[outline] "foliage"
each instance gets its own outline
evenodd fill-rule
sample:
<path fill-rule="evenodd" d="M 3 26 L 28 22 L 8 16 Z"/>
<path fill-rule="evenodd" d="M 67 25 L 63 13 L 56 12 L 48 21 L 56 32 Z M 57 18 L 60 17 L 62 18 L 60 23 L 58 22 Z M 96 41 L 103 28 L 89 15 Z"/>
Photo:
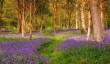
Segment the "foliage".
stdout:
<path fill-rule="evenodd" d="M 110 54 L 109 49 L 110 51 L 109 45 L 106 47 L 99 48 L 93 45 L 89 45 L 85 43 L 86 44 L 81 44 L 81 47 L 77 47 L 77 46 L 73 48 L 71 48 L 71 47 L 65 50 L 65 49 L 62 50 L 61 48 L 60 50 L 58 46 L 62 40 L 59 38 L 59 40 L 54 39 L 50 40 L 43 44 L 35 50 L 37 51 L 35 52 L 38 52 L 42 54 L 43 56 L 44 57 L 49 58 L 49 61 L 46 62 L 49 64 L 49 63 L 52 64 L 50 63 L 55 64 L 74 64 L 72 63 L 77 64 L 98 64 L 96 63 L 105 64 L 110 63 L 109 54 Z"/>

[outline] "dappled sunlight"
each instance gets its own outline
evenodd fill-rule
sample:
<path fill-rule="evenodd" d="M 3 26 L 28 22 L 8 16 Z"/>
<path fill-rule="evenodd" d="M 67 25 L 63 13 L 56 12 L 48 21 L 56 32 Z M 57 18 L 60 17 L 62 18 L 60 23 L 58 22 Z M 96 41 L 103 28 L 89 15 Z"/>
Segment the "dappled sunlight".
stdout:
<path fill-rule="evenodd" d="M 0 64 L 110 64 L 110 0 L 0 0 Z"/>

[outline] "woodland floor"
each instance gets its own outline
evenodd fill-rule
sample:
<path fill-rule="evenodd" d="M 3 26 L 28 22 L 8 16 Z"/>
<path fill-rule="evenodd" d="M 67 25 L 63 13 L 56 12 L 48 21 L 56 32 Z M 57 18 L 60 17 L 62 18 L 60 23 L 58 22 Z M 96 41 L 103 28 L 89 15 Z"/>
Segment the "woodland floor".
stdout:
<path fill-rule="evenodd" d="M 109 45 L 110 41 L 110 29 L 108 29 L 104 31 L 105 38 L 104 36 L 104 42 L 105 44 L 103 45 L 99 43 L 92 45 L 91 39 L 92 41 L 92 35 L 89 40 L 89 41 L 86 40 L 86 36 L 85 34 L 81 35 L 81 32 L 78 30 L 59 30 L 55 33 L 54 33 L 51 31 L 44 31 L 43 33 L 35 32 L 33 34 L 33 40 L 29 41 L 28 40 L 28 34 L 30 33 L 26 33 L 24 38 L 22 39 L 21 35 L 20 33 L 16 33 L 4 32 L 0 34 L 1 38 L 0 36 L 0 63 L 5 64 L 38 64 L 89 64 L 98 64 L 96 63 L 103 64 L 109 64 L 110 62 L 110 49 Z"/>

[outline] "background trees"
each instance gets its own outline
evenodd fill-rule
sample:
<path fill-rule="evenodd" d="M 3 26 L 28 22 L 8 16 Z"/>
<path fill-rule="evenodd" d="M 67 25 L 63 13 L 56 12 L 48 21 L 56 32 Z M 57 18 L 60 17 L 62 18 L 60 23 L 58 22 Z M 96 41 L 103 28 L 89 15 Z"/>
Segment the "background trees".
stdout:
<path fill-rule="evenodd" d="M 2 13 L 3 9 L 2 11 L 3 7 L 4 0 L 0 0 L 0 23 L 2 20 Z"/>
<path fill-rule="evenodd" d="M 90 30 L 94 29 L 94 34 L 98 34 L 98 36 L 94 35 L 97 38 L 103 37 L 103 36 L 100 32 L 104 33 L 103 32 L 104 28 L 106 27 L 106 28 L 110 26 L 109 24 L 109 20 L 110 14 L 109 15 L 110 1 L 108 0 L 98 0 L 98 3 L 90 0 L 15 0 L 9 0 L 11 1 L 5 0 L 0 0 L 0 21 L 1 19 L 1 14 L 4 21 L 4 26 L 2 23 L 1 27 L 2 26 L 1 28 L 5 28 L 4 27 L 8 30 L 15 32 L 18 30 L 19 33 L 22 33 L 22 37 L 24 37 L 26 32 L 29 32 L 30 30 L 30 35 L 32 35 L 32 31 L 35 30 L 33 31 L 40 30 L 38 31 L 42 32 L 42 30 L 53 29 L 54 32 L 59 29 L 79 29 L 83 28 L 83 29 L 86 34 L 88 29 L 88 33 L 90 36 Z M 89 3 L 91 4 L 90 9 L 89 8 Z M 100 40 L 101 42 L 101 39 L 96 39 L 97 41 Z M 3 7 L 3 2 L 5 2 L 4 5 Z M 92 21 L 91 19 L 90 15 L 91 17 L 92 15 Z M 98 5 L 98 7 L 94 6 L 97 5 Z M 97 17 L 97 19 L 95 18 L 93 17 Z M 101 35 L 100 37 L 99 35 L 100 33 Z M 101 25 L 101 26 L 99 25 L 100 23 Z M 2 9 L 2 13 L 1 11 Z M 91 10 L 91 14 L 90 12 Z M 101 24 L 100 22 L 101 20 Z M 98 26 L 97 24 L 98 22 Z M 98 14 L 100 15 L 97 15 Z M 92 28 L 93 27 L 95 28 Z M 103 28 L 100 28 L 101 27 Z"/>

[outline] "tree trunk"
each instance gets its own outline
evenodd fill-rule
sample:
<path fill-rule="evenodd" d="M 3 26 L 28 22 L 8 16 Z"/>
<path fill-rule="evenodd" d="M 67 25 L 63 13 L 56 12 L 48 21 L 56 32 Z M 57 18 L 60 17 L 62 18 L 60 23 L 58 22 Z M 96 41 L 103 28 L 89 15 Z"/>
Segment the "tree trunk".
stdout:
<path fill-rule="evenodd" d="M 41 15 L 40 20 L 40 32 L 42 32 L 42 27 L 43 15 Z"/>
<path fill-rule="evenodd" d="M 104 0 L 100 0 L 100 6 L 101 16 L 102 28 L 104 31 Z"/>
<path fill-rule="evenodd" d="M 21 22 L 22 18 L 20 13 L 18 13 L 18 32 L 21 33 Z"/>
<path fill-rule="evenodd" d="M 100 10 L 98 4 L 99 6 L 98 2 L 99 4 L 100 0 L 89 0 L 90 4 L 91 15 L 93 24 L 94 36 L 94 41 L 99 42 L 103 42 L 103 31 L 102 27 L 100 14 Z"/>
<path fill-rule="evenodd" d="M 108 27 L 108 23 L 109 22 L 105 21 L 105 26 L 106 30 Z"/>
<path fill-rule="evenodd" d="M 70 6 L 71 5 L 69 1 L 67 2 L 68 4 L 68 29 L 71 29 L 71 13 L 69 5 Z"/>
<path fill-rule="evenodd" d="M 69 22 L 69 26 L 68 26 L 70 30 L 71 28 L 71 17 L 70 15 L 68 20 Z"/>
<path fill-rule="evenodd" d="M 54 12 L 54 32 L 56 32 L 56 14 Z"/>
<path fill-rule="evenodd" d="M 78 4 L 76 2 L 76 27 L 74 28 L 78 29 L 79 25 L 78 27 Z"/>
<path fill-rule="evenodd" d="M 61 19 L 59 14 L 59 28 L 61 28 Z"/>
<path fill-rule="evenodd" d="M 53 4 L 54 10 L 54 26 L 53 30 L 54 28 L 54 32 L 56 32 L 56 22 L 57 10 L 57 4 Z"/>
<path fill-rule="evenodd" d="M 90 37 L 91 27 L 91 15 L 89 11 L 88 12 L 88 30 L 87 35 L 87 39 L 88 41 Z"/>
<path fill-rule="evenodd" d="M 25 29 L 25 17 L 24 19 L 25 14 L 24 16 L 25 10 L 24 12 L 25 8 L 24 10 L 25 6 L 24 3 L 25 5 L 24 0 L 22 0 L 22 37 L 24 37 Z"/>
<path fill-rule="evenodd" d="M 1 0 L 0 3 L 0 21 L 2 21 L 2 12 L 3 4 L 4 0 Z"/>
<path fill-rule="evenodd" d="M 84 10 L 85 4 L 84 0 L 81 0 L 81 15 L 82 27 L 85 33 L 87 32 L 85 22 L 85 15 Z"/>
<path fill-rule="evenodd" d="M 2 10 L 1 1 L 0 4 L 0 21 L 2 21 Z"/>
<path fill-rule="evenodd" d="M 78 27 L 81 28 L 81 11 L 82 10 L 78 9 Z"/>
<path fill-rule="evenodd" d="M 30 0 L 30 29 L 29 40 L 32 40 L 32 0 Z"/>

